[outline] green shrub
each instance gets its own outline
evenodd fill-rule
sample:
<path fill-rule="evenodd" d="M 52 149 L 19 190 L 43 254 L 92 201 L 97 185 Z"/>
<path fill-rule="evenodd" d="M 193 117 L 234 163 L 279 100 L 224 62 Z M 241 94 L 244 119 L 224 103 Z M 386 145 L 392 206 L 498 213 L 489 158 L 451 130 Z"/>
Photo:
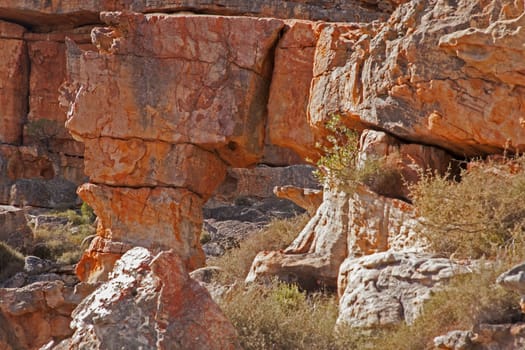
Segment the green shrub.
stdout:
<path fill-rule="evenodd" d="M 411 195 L 418 212 L 424 219 L 423 235 L 430 241 L 434 251 L 448 255 L 453 254 L 457 257 L 474 258 L 482 257 L 493 258 L 502 254 L 508 255 L 521 254 L 524 244 L 523 234 L 525 226 L 525 173 L 511 171 L 518 165 L 525 165 L 524 157 L 500 164 L 477 162 L 472 165 L 470 170 L 462 171 L 460 183 L 453 180 L 447 175 L 442 176 L 435 174 L 421 174 L 421 181 L 411 186 Z"/>
<path fill-rule="evenodd" d="M 390 195 L 389 188 L 402 185 L 402 178 L 399 170 L 396 165 L 397 155 L 393 154 L 388 157 L 369 159 L 359 162 L 359 133 L 349 128 L 342 123 L 340 117 L 336 115 L 330 119 L 325 128 L 330 132 L 326 139 L 328 145 L 317 145 L 323 155 L 317 162 L 318 169 L 313 173 L 320 182 L 329 186 L 349 193 L 354 191 L 356 184 L 362 183 L 367 185 L 380 194 Z"/>
<path fill-rule="evenodd" d="M 201 232 L 200 239 L 200 243 L 203 245 L 211 241 L 212 239 L 212 238 L 209 232 L 203 228 Z"/>
<path fill-rule="evenodd" d="M 275 282 L 270 286 L 264 286 L 252 285 L 245 287 L 238 286 L 221 301 L 220 306 L 238 331 L 242 347 L 247 350 L 255 349 L 366 349 L 366 336 L 354 330 L 350 332 L 337 332 L 334 327 L 337 316 L 337 301 L 335 296 L 320 294 L 307 295 L 293 286 L 282 283 Z"/>
<path fill-rule="evenodd" d="M 95 234 L 95 228 L 90 225 L 84 224 L 79 226 L 73 227 L 69 225 L 62 226 L 52 229 L 42 228 L 34 231 L 35 243 L 36 248 L 33 254 L 46 259 L 66 264 L 72 264 L 78 262 L 82 254 L 85 247 L 80 246 L 85 237 Z"/>
<path fill-rule="evenodd" d="M 81 218 L 82 216 L 84 222 L 82 223 L 92 223 L 95 221 L 96 217 L 92 207 L 90 206 L 85 202 L 83 202 L 80 209 L 81 214 Z"/>
<path fill-rule="evenodd" d="M 4 242 L 0 242 L 0 281 L 3 281 L 11 277 L 17 273 L 23 271 L 24 267 L 24 256 L 19 252 Z"/>
<path fill-rule="evenodd" d="M 248 274 L 252 261 L 259 252 L 263 250 L 278 250 L 283 249 L 291 243 L 308 221 L 308 215 L 301 215 L 290 219 L 276 219 L 270 222 L 268 226 L 252 234 L 246 239 L 240 242 L 240 248 L 233 248 L 220 257 L 209 259 L 209 265 L 214 265 L 219 266 L 231 277 L 241 280 Z"/>
<path fill-rule="evenodd" d="M 519 298 L 517 294 L 506 290 L 495 283 L 496 277 L 510 265 L 503 264 L 498 267 L 485 267 L 480 272 L 455 277 L 444 289 L 436 293 L 424 304 L 422 315 L 415 320 L 412 326 L 402 325 L 391 330 L 382 336 L 376 345 L 376 349 L 391 350 L 396 350 L 400 349 L 409 350 L 433 349 L 432 342 L 434 337 L 445 334 L 452 330 L 469 330 L 481 323 L 500 323 L 511 322 L 513 318 L 519 316 L 518 304 Z"/>

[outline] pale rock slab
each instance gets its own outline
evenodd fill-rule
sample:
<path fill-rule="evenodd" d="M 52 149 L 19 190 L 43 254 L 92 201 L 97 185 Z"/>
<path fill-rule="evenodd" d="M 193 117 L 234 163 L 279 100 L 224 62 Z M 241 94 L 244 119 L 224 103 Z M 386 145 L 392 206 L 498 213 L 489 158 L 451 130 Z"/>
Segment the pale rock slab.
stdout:
<path fill-rule="evenodd" d="M 407 252 L 383 252 L 356 258 L 347 258 L 340 267 L 338 280 L 339 310 L 338 324 L 345 324 L 355 327 L 371 328 L 389 326 L 404 321 L 410 325 L 420 313 L 423 302 L 430 298 L 432 290 L 436 290 L 441 287 L 452 277 L 459 274 L 471 272 L 470 266 L 460 264 L 444 258 L 437 258 L 425 253 Z"/>

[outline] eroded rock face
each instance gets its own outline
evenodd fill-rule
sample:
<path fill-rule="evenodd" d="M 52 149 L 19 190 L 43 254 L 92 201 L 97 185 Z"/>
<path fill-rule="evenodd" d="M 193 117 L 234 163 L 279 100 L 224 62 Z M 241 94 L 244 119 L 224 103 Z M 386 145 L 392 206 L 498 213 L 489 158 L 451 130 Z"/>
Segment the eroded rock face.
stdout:
<path fill-rule="evenodd" d="M 52 26 L 70 27 L 98 22 L 98 15 L 100 11 L 119 11 L 126 10 L 138 12 L 161 12 L 194 11 L 201 13 L 229 15 L 245 15 L 266 17 L 289 18 L 334 21 L 367 22 L 377 19 L 385 19 L 396 5 L 405 1 L 402 0 L 321 0 L 317 1 L 289 0 L 276 3 L 269 0 L 255 0 L 251 1 L 235 0 L 226 0 L 219 3 L 211 0 L 174 0 L 152 1 L 145 2 L 137 0 L 122 2 L 117 2 L 110 0 L 70 1 L 66 2 L 55 0 L 44 2 L 36 2 L 28 0 L 4 0 L 0 6 L 0 17 L 17 22 L 35 26 L 39 30 L 45 31 Z"/>
<path fill-rule="evenodd" d="M 358 258 L 347 258 L 341 266 L 338 279 L 338 293 L 340 297 L 338 324 L 344 323 L 356 327 L 377 327 L 387 326 L 404 321 L 410 325 L 420 313 L 423 302 L 429 298 L 431 291 L 443 285 L 449 279 L 457 274 L 471 272 L 468 266 L 460 265 L 448 259 L 433 257 L 427 254 L 402 252 L 382 252 Z"/>
<path fill-rule="evenodd" d="M 0 348 L 5 349 L 37 349 L 52 340 L 60 340 L 69 336 L 73 333 L 69 326 L 72 311 L 79 303 L 89 290 L 67 286 L 62 281 L 57 280 L 48 282 L 37 282 L 21 288 L 0 288 Z"/>
<path fill-rule="evenodd" d="M 305 158 L 315 160 L 320 156 L 315 146 L 316 138 L 309 125 L 307 116 L 310 85 L 313 77 L 313 64 L 318 32 L 317 26 L 314 22 L 298 21 L 290 21 L 284 29 L 284 33 L 275 50 L 275 60 L 268 104 L 268 137 L 271 143 L 292 149 Z"/>
<path fill-rule="evenodd" d="M 110 279 L 84 300 L 74 311 L 72 325 L 75 334 L 67 341 L 69 349 L 87 348 L 94 349 L 127 348 L 158 349 L 239 349 L 236 331 L 213 301 L 206 290 L 188 276 L 182 260 L 174 252 L 163 252 L 155 256 L 146 249 L 137 247 L 127 252 L 117 263 Z"/>
<path fill-rule="evenodd" d="M 219 153 L 220 157 L 233 165 L 243 166 L 253 164 L 261 156 L 264 139 L 264 113 L 269 81 L 269 55 L 283 25 L 282 20 L 266 19 L 181 15 L 102 13 L 101 18 L 113 27 L 94 29 L 92 37 L 101 53 L 79 53 L 72 49 L 68 55 L 71 79 L 68 93 L 70 105 L 68 129 L 79 140 L 103 137 L 165 141 L 172 144 L 191 143 Z M 146 37 L 152 40 L 141 40 Z"/>
<path fill-rule="evenodd" d="M 523 150 L 525 132 L 521 118 L 523 114 L 523 80 L 521 72 L 522 61 L 515 58 L 521 54 L 519 42 L 523 42 L 523 4 L 510 1 L 494 1 L 480 2 L 463 0 L 453 4 L 442 1 L 409 2 L 398 7 L 387 23 L 380 25 L 326 27 L 320 35 L 314 65 L 314 75 L 309 106 L 312 123 L 320 128 L 334 114 L 341 114 L 347 122 L 378 127 L 404 139 L 437 145 L 461 155 L 476 155 L 510 149 Z"/>
<path fill-rule="evenodd" d="M 383 251 L 404 249 L 423 250 L 426 246 L 417 236 L 418 221 L 412 206 L 405 202 L 380 196 L 363 186 L 358 186 L 353 194 L 335 191 L 325 190 L 323 202 L 314 216 L 297 237 L 283 252 L 273 252 L 263 251 L 256 256 L 246 280 L 250 282 L 270 278 L 275 275 L 281 280 L 298 283 L 306 289 L 314 289 L 320 287 L 336 288 L 339 267 L 347 257 L 357 257 Z"/>
<path fill-rule="evenodd" d="M 114 242 L 118 245 L 124 247 L 119 251 L 110 248 L 109 254 L 121 254 L 133 246 L 146 246 L 156 250 L 173 249 L 185 262 L 187 268 L 193 269 L 204 265 L 204 254 L 198 240 L 200 235 L 202 222 L 202 199 L 196 194 L 185 189 L 178 189 L 166 187 L 144 188 L 113 187 L 104 185 L 86 184 L 79 188 L 79 195 L 92 206 L 100 221 L 97 234 L 101 237 Z M 77 267 L 80 278 L 85 279 L 86 274 L 97 265 L 89 259 L 90 265 L 84 265 L 84 257 Z M 84 254 L 94 258 L 100 255 L 94 253 L 108 253 L 92 242 L 91 249 Z"/>
<path fill-rule="evenodd" d="M 22 139 L 22 126 L 27 110 L 28 80 L 29 68 L 26 43 L 22 40 L 25 28 L 11 23 L 0 21 L 0 47 L 2 47 L 0 61 L 0 104 L 2 108 L 0 111 L 0 140 L 5 143 L 20 144 Z"/>

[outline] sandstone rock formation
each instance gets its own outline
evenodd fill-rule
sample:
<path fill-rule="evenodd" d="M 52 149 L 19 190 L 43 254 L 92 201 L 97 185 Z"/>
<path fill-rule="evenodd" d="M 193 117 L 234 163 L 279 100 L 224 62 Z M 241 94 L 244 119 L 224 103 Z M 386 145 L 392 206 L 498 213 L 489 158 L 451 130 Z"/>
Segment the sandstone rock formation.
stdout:
<path fill-rule="evenodd" d="M 319 129 L 334 114 L 339 114 L 349 123 L 376 127 L 413 142 L 437 145 L 460 155 L 475 155 L 500 152 L 505 149 L 523 150 L 525 132 L 521 118 L 523 114 L 521 60 L 515 58 L 520 52 L 524 34 L 521 26 L 523 21 L 523 4 L 519 2 L 494 0 L 483 2 L 462 0 L 452 3 L 441 1 L 409 2 L 398 7 L 386 24 L 376 25 L 327 27 L 322 31 L 317 45 L 309 109 L 311 120 Z"/>
<path fill-rule="evenodd" d="M 276 275 L 281 280 L 297 283 L 306 289 L 314 289 L 320 287 L 336 288 L 340 264 L 348 257 L 358 257 L 388 250 L 414 249 L 412 250 L 424 249 L 424 244 L 417 236 L 417 218 L 411 205 L 405 202 L 380 196 L 363 186 L 359 186 L 354 193 L 348 193 L 325 189 L 323 202 L 314 216 L 291 245 L 282 252 L 273 252 L 263 251 L 256 256 L 246 280 L 250 282 L 269 278 Z"/>
<path fill-rule="evenodd" d="M 100 11 L 120 11 L 125 10 L 148 13 L 157 12 L 167 12 L 194 11 L 201 13 L 206 13 L 226 15 L 242 15 L 283 18 L 293 18 L 335 21 L 367 22 L 377 19 L 386 19 L 388 15 L 397 4 L 404 2 L 404 0 L 323 0 L 314 2 L 301 0 L 289 0 L 277 3 L 270 0 L 256 0 L 252 1 L 234 0 L 227 0 L 219 2 L 208 0 L 167 0 L 151 2 L 137 1 L 115 2 L 110 0 L 79 2 L 65 2 L 54 0 L 50 2 L 35 2 L 27 0 L 4 0 L 0 6 L 2 17 L 15 22 L 36 26 L 40 30 L 45 30 L 50 27 L 55 26 L 68 27 L 94 23 L 98 23 L 98 15 Z"/>
<path fill-rule="evenodd" d="M 64 112 L 58 108 L 58 88 L 66 76 L 65 35 L 71 36 L 84 48 L 92 47 L 89 40 L 89 27 L 72 30 L 57 31 L 45 34 L 31 32 L 20 26 L 0 20 L 0 45 L 3 57 L 0 67 L 0 75 L 2 82 L 0 86 L 1 117 L 0 126 L 0 203 L 6 204 L 54 207 L 76 205 L 76 198 L 69 201 L 68 197 L 75 197 L 75 187 L 86 179 L 83 170 L 83 145 L 73 140 L 64 127 L 66 116 Z M 66 191 L 61 196 L 56 193 Z M 0 19 L 5 18 L 2 13 Z"/>
<path fill-rule="evenodd" d="M 338 293 L 340 297 L 338 323 L 367 328 L 381 326 L 387 326 L 398 323 L 403 320 L 411 324 L 420 313 L 423 302 L 429 298 L 432 290 L 441 287 L 454 275 L 471 272 L 469 266 L 461 265 L 446 258 L 436 258 L 428 254 L 401 252 L 384 252 L 357 258 L 347 258 L 341 266 L 338 279 Z"/>
<path fill-rule="evenodd" d="M 138 247 L 128 251 L 117 263 L 110 279 L 85 299 L 81 303 L 74 311 L 72 324 L 74 334 L 57 348 L 74 349 L 82 348 L 99 349 L 122 348 L 137 349 L 235 349 L 239 348 L 236 338 L 236 331 L 213 301 L 206 290 L 190 278 L 181 259 L 174 252 L 163 252 L 155 256 L 146 249 Z"/>
<path fill-rule="evenodd" d="M 0 289 L 0 348 L 5 349 L 38 349 L 53 339 L 60 340 L 69 336 L 73 333 L 69 326 L 71 319 L 71 312 L 79 303 L 89 290 L 65 285 L 62 281 L 56 280 L 54 281 L 33 283 L 22 288 L 10 288 Z"/>
<path fill-rule="evenodd" d="M 264 156 L 266 112 L 274 48 L 285 23 L 279 20 L 258 18 L 181 15 L 102 13 L 101 18 L 111 27 L 94 29 L 91 36 L 100 53 L 83 52 L 71 43 L 68 53 L 69 78 L 63 89 L 63 96 L 69 107 L 67 126 L 74 137 L 85 144 L 86 173 L 95 185 L 85 185 L 79 191 L 80 196 L 92 206 L 100 218 L 99 236 L 129 245 L 140 245 L 162 249 L 173 248 L 187 260 L 187 267 L 194 268 L 203 265 L 203 255 L 198 242 L 202 220 L 201 206 L 226 175 L 226 166 L 246 166 L 256 162 Z M 245 175 L 234 176 L 237 196 L 243 191 L 254 196 L 269 196 L 274 185 L 269 181 L 243 182 Z M 274 170 L 261 168 L 256 175 L 273 176 Z M 153 41 L 145 41 L 140 38 L 162 32 Z M 189 29 L 194 27 L 208 28 L 200 34 Z M 164 211 L 155 212 L 160 203 L 166 203 Z M 231 174 L 250 172 L 241 170 L 229 170 Z M 90 271 L 82 262 L 78 270 Z M 232 184 L 226 180 L 225 185 L 229 191 Z"/>

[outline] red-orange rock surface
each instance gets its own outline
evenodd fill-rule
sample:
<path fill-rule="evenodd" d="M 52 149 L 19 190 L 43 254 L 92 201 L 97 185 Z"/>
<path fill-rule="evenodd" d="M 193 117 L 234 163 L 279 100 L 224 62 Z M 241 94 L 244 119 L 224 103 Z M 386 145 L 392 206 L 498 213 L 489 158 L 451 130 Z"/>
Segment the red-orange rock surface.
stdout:
<path fill-rule="evenodd" d="M 173 249 L 185 262 L 190 270 L 204 265 L 204 254 L 200 246 L 199 241 L 202 223 L 202 209 L 203 200 L 197 195 L 185 189 L 176 189 L 167 187 L 145 188 L 114 187 L 103 185 L 85 184 L 79 188 L 79 196 L 92 206 L 100 221 L 98 233 L 102 237 L 131 246 L 145 246 L 157 250 Z"/>
<path fill-rule="evenodd" d="M 79 140 L 106 136 L 123 139 L 135 138 L 173 143 L 192 143 L 217 152 L 221 158 L 234 165 L 243 166 L 255 163 L 263 153 L 265 108 L 270 75 L 271 51 L 284 24 L 279 20 L 267 19 L 180 15 L 154 15 L 106 13 L 100 17 L 113 27 L 95 29 L 93 33 L 94 42 L 102 52 L 76 53 L 74 49 L 69 52 L 70 71 L 70 114 L 67 126 L 72 134 Z"/>
<path fill-rule="evenodd" d="M 64 339 L 73 333 L 69 326 L 71 319 L 71 312 L 85 295 L 76 294 L 73 287 L 64 285 L 63 281 L 53 281 L 49 282 L 37 282 L 21 288 L 0 288 L 0 349 L 26 349 L 35 350 L 54 339 Z"/>
<path fill-rule="evenodd" d="M 128 10 L 138 12 L 163 12 L 192 11 L 199 13 L 230 15 L 242 15 L 284 18 L 293 18 L 334 21 L 367 22 L 377 19 L 385 19 L 395 6 L 404 0 L 383 0 L 379 1 L 361 0 L 321 0 L 317 1 L 303 0 L 289 0 L 277 2 L 270 0 L 224 0 L 220 2 L 209 0 L 173 0 L 151 1 L 134 0 L 128 1 L 100 0 L 91 0 L 87 1 L 73 0 L 64 1 L 58 0 L 42 1 L 20 0 L 3 0 L 0 4 L 0 18 L 5 18 L 9 20 L 34 26 L 39 30 L 44 31 L 53 26 L 70 27 L 98 22 L 98 15 L 100 11 L 115 11 Z"/>
<path fill-rule="evenodd" d="M 316 142 L 315 137 L 308 122 L 307 116 L 310 86 L 313 75 L 313 66 L 315 50 L 317 40 L 316 23 L 304 21 L 289 21 L 286 26 L 284 33 L 275 50 L 275 59 L 268 103 L 268 135 L 270 143 L 293 149 L 304 158 L 315 160 L 319 157 L 318 151 L 315 146 Z"/>
<path fill-rule="evenodd" d="M 525 36 L 522 27 L 523 2 L 493 0 L 482 2 L 463 0 L 449 6 L 442 2 L 408 2 L 397 9 L 387 23 L 350 28 L 327 26 L 320 36 L 314 66 L 314 81 L 311 92 L 310 109 L 311 117 L 319 127 L 334 114 L 341 114 L 347 122 L 377 127 L 405 139 L 437 145 L 461 155 L 476 155 L 510 149 L 525 150 L 525 132 L 522 119 L 524 113 L 522 63 L 517 57 L 523 54 L 521 44 Z"/>
<path fill-rule="evenodd" d="M 20 144 L 22 140 L 22 127 L 27 111 L 28 80 L 29 68 L 26 43 L 22 39 L 25 29 L 15 24 L 0 21 L 0 119 L 0 142 L 5 143 Z"/>
<path fill-rule="evenodd" d="M 24 144 L 42 144 L 48 150 L 54 153 L 60 152 L 72 156 L 83 156 L 83 145 L 73 140 L 65 128 L 66 113 L 59 105 L 59 88 L 66 77 L 66 53 L 65 36 L 72 37 L 85 49 L 91 49 L 89 27 L 69 32 L 55 32 L 44 34 L 28 33 L 23 37 L 27 42 L 29 59 L 31 67 L 29 79 L 29 108 L 26 122 L 24 126 Z"/>
<path fill-rule="evenodd" d="M 104 137 L 96 139 L 86 139 L 85 170 L 91 181 L 97 183 L 102 183 L 114 186 L 136 187 L 169 186 L 185 188 L 205 198 L 222 182 L 226 173 L 226 166 L 214 153 L 190 144 L 171 144 L 164 142 L 153 142 L 136 139 L 122 140 Z"/>

